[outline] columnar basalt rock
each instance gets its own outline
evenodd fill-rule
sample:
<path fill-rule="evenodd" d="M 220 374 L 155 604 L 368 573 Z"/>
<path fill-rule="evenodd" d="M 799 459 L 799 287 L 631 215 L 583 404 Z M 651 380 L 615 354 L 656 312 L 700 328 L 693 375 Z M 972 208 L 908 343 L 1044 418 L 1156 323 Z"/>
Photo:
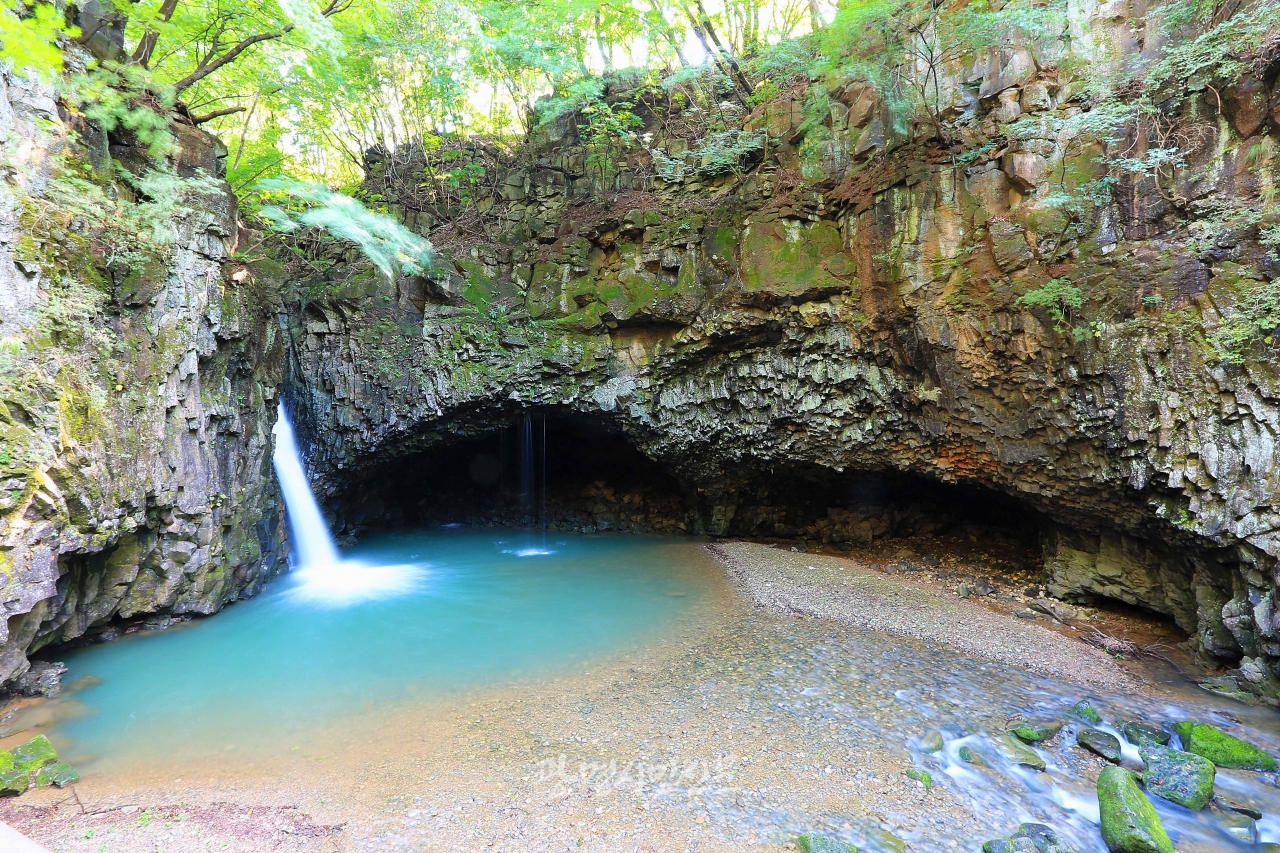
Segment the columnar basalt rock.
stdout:
<path fill-rule="evenodd" d="M 1280 651 L 1274 616 L 1280 474 L 1274 462 L 1280 412 L 1273 348 L 1257 340 L 1239 364 L 1223 359 L 1207 341 L 1250 288 L 1274 286 L 1278 263 L 1246 233 L 1207 248 L 1155 180 L 1127 177 L 1110 199 L 1069 212 L 1055 194 L 1083 192 L 1100 176 L 1090 152 L 1073 147 L 1069 126 L 1088 107 L 1052 65 L 1016 51 L 990 59 L 960 83 L 961 100 L 989 141 L 957 154 L 924 135 L 872 132 L 879 107 L 858 84 L 819 93 L 834 102 L 819 146 L 809 145 L 791 93 L 744 120 L 769 135 L 767 153 L 745 154 L 740 173 L 662 172 L 688 141 L 662 137 L 663 123 L 650 117 L 648 151 L 618 156 L 610 174 L 593 174 L 569 118 L 555 125 L 494 178 L 493 190 L 470 210 L 424 205 L 394 175 L 415 174 L 413 150 L 370 164 L 369 187 L 440 247 L 443 262 L 431 279 L 381 284 L 345 269 L 321 283 L 335 295 L 293 306 L 293 387 L 323 491 L 336 500 L 372 469 L 419 449 L 479 434 L 520 410 L 586 412 L 626 432 L 637 447 L 690 486 L 699 528 L 710 533 L 768 534 L 749 492 L 777 466 L 806 464 L 836 472 L 894 470 L 945 482 L 981 485 L 1015 496 L 1043 515 L 1042 541 L 1052 592 L 1065 598 L 1115 598 L 1172 616 L 1207 654 L 1234 663 L 1259 692 L 1272 692 Z M 1211 97 L 1176 116 L 1207 139 L 1173 181 L 1181 199 L 1250 201 L 1276 176 L 1276 127 L 1237 107 L 1235 125 L 1219 120 Z M 1085 296 L 1074 317 L 1020 298 L 1053 281 L 1068 281 Z M 1041 119 L 1032 139 L 1012 131 L 1009 122 L 1032 113 Z M 1248 104 L 1273 96 L 1244 87 Z"/>
<path fill-rule="evenodd" d="M 30 199 L 40 199 L 56 176 L 50 159 L 69 143 L 52 92 L 15 77 L 0 81 L 0 133 L 22 142 L 11 161 L 18 164 L 21 187 L 0 186 L 0 332 L 5 338 L 0 403 L 0 686 L 28 668 L 26 654 L 44 646 L 92 637 L 117 623 L 148 617 L 211 613 L 238 597 L 252 593 L 279 568 L 280 512 L 270 466 L 272 422 L 283 351 L 273 291 L 228 258 L 235 234 L 235 198 L 223 181 L 174 226 L 179 230 L 168 254 L 116 269 L 99 256 L 84 223 L 71 220 L 63 230 L 36 228 L 29 219 Z M 179 173 L 219 176 L 225 151 L 215 139 L 190 127 L 176 127 L 181 147 L 173 162 Z M 103 138 L 81 127 L 82 157 L 93 157 L 95 140 L 125 161 L 146 159 L 123 140 Z M 59 304 L 88 312 L 83 318 L 58 315 Z"/>

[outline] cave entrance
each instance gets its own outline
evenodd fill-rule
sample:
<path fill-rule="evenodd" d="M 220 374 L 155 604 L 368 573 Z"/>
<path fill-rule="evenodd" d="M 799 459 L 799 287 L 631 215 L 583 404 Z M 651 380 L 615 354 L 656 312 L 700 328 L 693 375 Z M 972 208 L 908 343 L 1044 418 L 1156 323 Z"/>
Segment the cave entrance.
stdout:
<path fill-rule="evenodd" d="M 489 430 L 400 456 L 378 465 L 336 505 L 336 527 L 343 536 L 357 535 L 367 529 L 405 526 L 542 527 L 554 530 L 682 533 L 692 531 L 685 491 L 676 477 L 658 463 L 642 454 L 623 433 L 584 417 L 522 412 Z"/>
<path fill-rule="evenodd" d="M 1018 499 L 982 487 L 948 484 L 901 472 L 837 471 L 817 465 L 738 460 L 713 481 L 694 481 L 639 451 L 632 438 L 603 419 L 584 415 L 536 411 L 505 414 L 500 420 L 373 464 L 330 505 L 338 535 L 350 538 L 371 529 L 448 526 L 481 527 L 508 526 L 584 532 L 604 531 L 715 534 L 788 542 L 800 550 L 898 550 L 912 543 L 935 560 L 949 554 L 1017 553 L 1018 564 L 1039 563 L 1040 515 Z"/>

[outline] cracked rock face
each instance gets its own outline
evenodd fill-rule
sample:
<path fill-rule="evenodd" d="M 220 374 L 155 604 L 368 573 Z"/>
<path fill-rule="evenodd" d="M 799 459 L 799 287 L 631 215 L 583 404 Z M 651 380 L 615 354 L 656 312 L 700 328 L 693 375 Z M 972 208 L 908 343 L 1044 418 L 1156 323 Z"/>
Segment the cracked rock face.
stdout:
<path fill-rule="evenodd" d="M 793 111 L 772 104 L 746 121 L 776 131 L 778 147 L 745 174 L 663 179 L 623 156 L 608 174 L 592 174 L 571 126 L 554 128 L 502 174 L 474 211 L 440 211 L 391 176 L 416 173 L 413 151 L 395 169 L 371 160 L 370 187 L 439 248 L 446 261 L 431 279 L 380 283 L 346 263 L 324 285 L 333 295 L 292 306 L 292 391 L 318 487 L 341 518 L 344 497 L 367 487 L 370 472 L 405 463 L 421 450 L 473 438 L 526 411 L 583 415 L 619 430 L 687 487 L 696 529 L 715 534 L 770 534 L 768 481 L 786 466 L 815 466 L 828 472 L 889 471 L 1003 491 L 1039 514 L 1041 543 L 1053 594 L 1070 599 L 1111 598 L 1170 615 L 1210 656 L 1241 664 L 1239 676 L 1266 694 L 1280 662 L 1274 602 L 1280 541 L 1280 466 L 1274 465 L 1280 410 L 1273 349 L 1258 342 L 1238 364 L 1222 360 L 1205 341 L 1247 289 L 1274 285 L 1277 262 L 1245 237 L 1205 254 L 1150 181 L 1125 179 L 1111 201 L 1068 219 L 1035 189 L 1049 173 L 1082 185 L 1096 173 L 1070 158 L 1064 127 L 1079 110 L 1067 85 L 1014 53 L 985 69 L 972 109 L 996 133 L 1014 110 L 1043 117 L 1043 137 L 957 165 L 922 142 L 888 139 L 852 154 L 873 113 L 860 89 L 837 90 L 828 129 L 846 158 L 835 173 L 826 154 L 809 170 Z M 1262 168 L 1243 166 L 1249 140 L 1224 125 L 1179 178 L 1188 196 L 1248 201 L 1277 169 L 1273 144 Z M 1020 298 L 1056 278 L 1078 283 L 1086 300 L 1077 316 L 1065 319 Z M 1200 103 L 1181 118 L 1200 126 L 1212 117 Z M 654 146 L 679 150 L 653 121 Z"/>
<path fill-rule="evenodd" d="M 270 465 L 275 397 L 283 351 L 270 293 L 227 260 L 234 233 L 234 197 L 226 183 L 177 224 L 178 236 L 166 256 L 147 258 L 136 271 L 109 270 L 73 221 L 62 234 L 30 227 L 20 193 L 39 198 L 57 174 L 51 158 L 66 144 L 51 91 L 8 77 L 0 82 L 0 125 L 32 143 L 22 148 L 21 188 L 0 187 L 0 336 L 19 343 L 7 351 L 0 392 L 0 686 L 28 669 L 27 653 L 51 645 L 116 633 L 117 623 L 149 617 L 209 613 L 257 589 L 280 565 L 280 512 Z M 221 145 L 193 128 L 176 128 L 182 148 L 175 164 L 183 174 L 198 168 L 219 176 Z M 50 320 L 58 300 L 91 295 L 105 292 L 101 309 L 78 327 L 74 318 Z M 52 321 L 72 330 L 55 343 L 47 335 Z M 127 162 L 131 152 L 111 139 L 113 153 Z"/>

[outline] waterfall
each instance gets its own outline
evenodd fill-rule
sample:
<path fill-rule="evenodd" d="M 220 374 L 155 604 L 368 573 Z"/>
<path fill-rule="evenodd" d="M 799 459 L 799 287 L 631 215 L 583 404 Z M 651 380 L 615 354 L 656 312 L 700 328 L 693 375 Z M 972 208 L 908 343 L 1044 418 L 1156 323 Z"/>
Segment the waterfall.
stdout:
<path fill-rule="evenodd" d="M 418 564 L 379 564 L 342 560 L 310 488 L 291 424 L 282 404 L 278 409 L 278 419 L 273 431 L 276 438 L 273 461 L 286 506 L 294 555 L 293 583 L 287 594 L 298 603 L 328 607 L 340 607 L 407 593 L 418 587 L 425 574 L 425 566 Z"/>
<path fill-rule="evenodd" d="M 518 427 L 519 433 L 520 497 L 525 512 L 531 512 L 534 500 L 534 470 L 532 417 L 525 413 Z"/>
<path fill-rule="evenodd" d="M 296 564 L 299 568 L 321 565 L 337 565 L 340 561 L 336 546 L 311 490 L 291 424 L 282 403 L 278 407 L 278 419 L 273 431 L 276 437 L 273 462 L 286 506 Z"/>

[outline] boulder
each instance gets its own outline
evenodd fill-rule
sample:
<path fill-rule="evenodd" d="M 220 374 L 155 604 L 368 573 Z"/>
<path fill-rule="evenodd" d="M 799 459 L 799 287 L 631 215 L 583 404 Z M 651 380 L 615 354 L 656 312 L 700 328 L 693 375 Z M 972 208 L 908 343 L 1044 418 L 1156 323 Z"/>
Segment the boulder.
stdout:
<path fill-rule="evenodd" d="M 12 751 L 16 769 L 27 772 L 37 769 L 49 763 L 56 762 L 58 758 L 57 752 L 46 736 L 42 735 L 37 735 Z"/>
<path fill-rule="evenodd" d="M 807 833 L 797 837 L 796 842 L 798 849 L 804 853 L 858 853 L 857 848 L 852 845 L 819 833 Z"/>
<path fill-rule="evenodd" d="M 1113 763 L 1120 763 L 1122 752 L 1120 741 L 1112 734 L 1095 729 L 1088 728 L 1077 731 L 1076 740 L 1078 745 Z"/>
<path fill-rule="evenodd" d="M 1063 723 L 1056 721 L 1020 721 L 1009 727 L 1008 732 L 1024 742 L 1029 743 L 1037 743 L 1045 741 L 1051 738 L 1061 730 Z"/>
<path fill-rule="evenodd" d="M 1012 763 L 1041 771 L 1046 770 L 1046 762 L 1036 751 L 1010 735 L 1006 734 L 992 739 L 993 743 L 1001 754 Z"/>
<path fill-rule="evenodd" d="M 0 772 L 4 772 L 13 769 L 15 765 L 15 760 L 11 752 L 5 751 L 0 751 Z"/>
<path fill-rule="evenodd" d="M 1103 721 L 1101 716 L 1092 706 L 1088 700 L 1082 700 L 1074 705 L 1069 712 L 1072 716 L 1077 718 L 1092 725 L 1098 725 Z"/>
<path fill-rule="evenodd" d="M 30 772 L 16 769 L 0 772 L 0 796 L 14 796 L 19 795 L 27 791 L 30 783 Z"/>
<path fill-rule="evenodd" d="M 1035 823 L 1025 823 L 1020 825 L 1011 838 L 1014 843 L 1021 839 L 1029 839 L 1038 853 L 1075 853 L 1074 849 L 1057 836 L 1056 831 L 1047 825 Z"/>
<path fill-rule="evenodd" d="M 1153 742 L 1162 745 L 1167 745 L 1171 739 L 1169 733 L 1160 728 L 1139 722 L 1125 722 L 1121 728 L 1122 734 L 1132 745 L 1141 746 L 1147 742 Z"/>
<path fill-rule="evenodd" d="M 1148 792 L 1185 807 L 1196 810 L 1202 809 L 1212 800 L 1216 770 L 1213 763 L 1201 756 L 1168 748 L 1148 742 L 1141 748 L 1140 753 L 1145 765 L 1144 786 Z"/>
<path fill-rule="evenodd" d="M 1112 853 L 1175 853 L 1173 845 L 1149 799 L 1139 788 L 1133 773 L 1119 767 L 1108 767 L 1099 775 L 1097 787 L 1103 840 Z"/>
<path fill-rule="evenodd" d="M 51 785 L 61 788 L 80 780 L 79 774 L 71 765 L 64 762 L 58 762 L 46 765 L 37 771 L 35 777 L 35 786 L 40 787 Z"/>
<path fill-rule="evenodd" d="M 1055 830 L 1045 824 L 1023 823 L 1012 836 L 1006 839 L 997 839 L 985 842 L 982 846 L 984 853 L 1075 853 L 1074 849 L 1057 836 Z"/>
<path fill-rule="evenodd" d="M 1185 720 L 1174 727 L 1186 751 L 1204 757 L 1218 767 L 1271 771 L 1278 770 L 1276 759 L 1264 751 L 1211 725 Z"/>

